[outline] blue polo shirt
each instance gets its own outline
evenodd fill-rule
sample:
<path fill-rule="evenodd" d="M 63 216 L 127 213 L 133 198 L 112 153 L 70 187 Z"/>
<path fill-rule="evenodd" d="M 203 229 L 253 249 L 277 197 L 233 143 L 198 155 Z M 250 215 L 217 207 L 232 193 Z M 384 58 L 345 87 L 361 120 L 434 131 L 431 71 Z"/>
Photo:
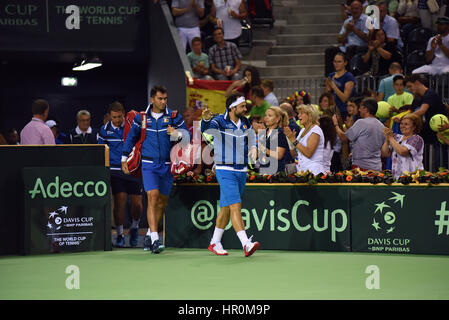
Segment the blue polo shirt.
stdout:
<path fill-rule="evenodd" d="M 354 32 L 352 32 L 348 34 L 347 38 L 347 42 L 344 46 L 340 46 L 340 50 L 345 53 L 348 46 L 368 46 L 368 43 L 362 39 L 357 36 Z M 363 13 L 355 23 L 355 28 L 362 31 L 363 32 L 367 35 L 369 34 L 369 31 L 366 26 L 366 21 L 368 17 L 364 14 Z M 346 23 L 351 22 L 354 20 L 352 16 L 347 19 L 344 22 L 339 34 L 341 34 L 340 35 L 345 33 L 345 27 Z"/>

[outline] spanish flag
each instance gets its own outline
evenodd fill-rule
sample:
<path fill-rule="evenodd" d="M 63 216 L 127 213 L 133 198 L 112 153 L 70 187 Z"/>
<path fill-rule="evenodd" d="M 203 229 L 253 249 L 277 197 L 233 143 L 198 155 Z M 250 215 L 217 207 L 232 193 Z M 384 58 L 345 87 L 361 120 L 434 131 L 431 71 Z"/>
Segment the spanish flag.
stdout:
<path fill-rule="evenodd" d="M 207 104 L 209 110 L 215 113 L 224 113 L 226 106 L 226 98 L 225 93 L 227 88 L 231 85 L 233 81 L 213 80 L 205 80 L 193 79 L 193 83 L 187 83 L 186 106 L 195 108 L 196 110 L 201 109 Z"/>

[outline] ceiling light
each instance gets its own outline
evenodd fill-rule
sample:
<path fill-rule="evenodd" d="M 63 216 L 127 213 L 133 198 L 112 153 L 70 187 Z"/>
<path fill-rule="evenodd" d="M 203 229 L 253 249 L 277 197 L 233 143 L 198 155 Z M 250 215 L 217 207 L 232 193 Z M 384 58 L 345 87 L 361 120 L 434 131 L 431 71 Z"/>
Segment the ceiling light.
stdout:
<path fill-rule="evenodd" d="M 102 63 L 100 59 L 98 58 L 93 58 L 91 59 L 85 59 L 80 62 L 82 63 L 75 64 L 75 66 L 71 69 L 74 71 L 84 71 L 92 69 L 98 67 L 102 66 Z"/>

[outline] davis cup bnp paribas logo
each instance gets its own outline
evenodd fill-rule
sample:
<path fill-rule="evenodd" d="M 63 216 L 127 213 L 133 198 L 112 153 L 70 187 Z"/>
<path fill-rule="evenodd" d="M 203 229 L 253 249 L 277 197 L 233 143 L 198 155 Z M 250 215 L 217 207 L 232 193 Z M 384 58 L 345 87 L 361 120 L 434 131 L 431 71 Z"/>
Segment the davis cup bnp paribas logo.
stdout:
<path fill-rule="evenodd" d="M 401 216 L 403 216 L 403 210 L 405 199 L 405 195 L 394 192 L 390 192 L 392 196 L 388 195 L 386 199 L 382 199 L 374 205 L 372 213 L 373 221 L 372 219 L 371 230 L 377 235 L 373 238 L 369 236 L 368 241 L 368 250 L 378 252 L 410 252 L 410 239 L 400 238 L 395 237 L 395 231 L 398 225 L 401 221 Z M 371 236 L 373 232 L 370 232 Z"/>
<path fill-rule="evenodd" d="M 90 236 L 94 231 L 87 231 L 86 227 L 91 230 L 94 226 L 94 217 L 79 217 L 68 214 L 69 208 L 68 206 L 60 206 L 58 209 L 48 212 L 47 226 L 47 231 L 46 235 L 55 243 L 60 247 L 78 246 Z M 79 231 L 80 227 L 83 231 Z"/>

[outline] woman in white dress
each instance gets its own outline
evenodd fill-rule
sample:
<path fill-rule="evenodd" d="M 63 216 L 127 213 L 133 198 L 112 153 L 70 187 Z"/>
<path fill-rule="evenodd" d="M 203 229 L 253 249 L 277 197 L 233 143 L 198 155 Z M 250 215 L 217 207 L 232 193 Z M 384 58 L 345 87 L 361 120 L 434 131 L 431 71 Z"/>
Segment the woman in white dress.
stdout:
<path fill-rule="evenodd" d="M 296 133 L 288 129 L 288 127 L 284 128 L 284 133 L 295 148 L 291 150 L 293 156 L 296 152 L 296 157 L 298 161 L 297 167 L 297 171 L 309 171 L 316 175 L 325 172 L 323 166 L 324 144 L 324 136 L 322 131 L 318 124 L 318 120 L 319 114 L 317 108 L 311 105 L 300 105 L 297 109 L 300 123 L 303 127 L 296 139 Z"/>
<path fill-rule="evenodd" d="M 424 141 L 418 134 L 422 126 L 420 117 L 414 114 L 407 114 L 401 119 L 400 128 L 402 134 L 394 134 L 390 128 L 384 128 L 385 140 L 381 150 L 382 157 L 392 157 L 392 172 L 395 178 L 399 178 L 403 173 L 405 171 L 412 172 L 418 169 L 423 169 L 423 157 Z"/>

